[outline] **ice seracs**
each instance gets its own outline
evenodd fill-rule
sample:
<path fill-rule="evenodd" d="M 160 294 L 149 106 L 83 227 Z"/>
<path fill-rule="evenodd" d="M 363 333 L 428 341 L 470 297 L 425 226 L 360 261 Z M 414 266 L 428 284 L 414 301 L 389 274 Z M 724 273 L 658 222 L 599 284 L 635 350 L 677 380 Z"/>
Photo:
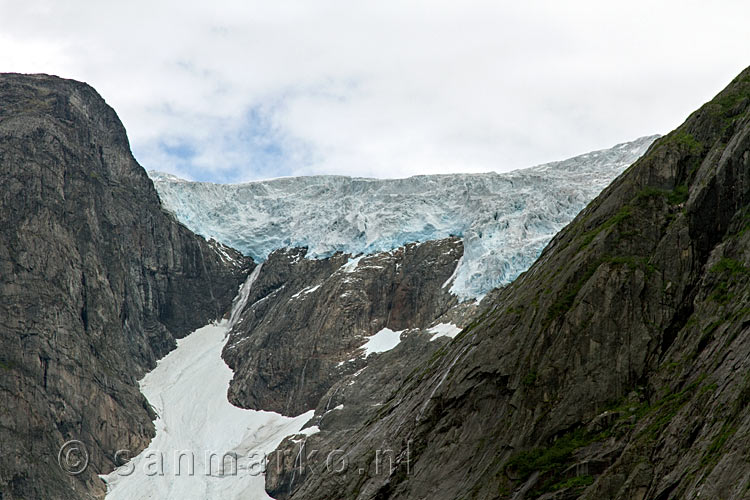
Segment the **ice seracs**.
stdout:
<path fill-rule="evenodd" d="M 195 232 L 212 237 L 262 262 L 275 249 L 290 247 L 308 247 L 307 257 L 323 257 L 339 251 L 355 255 L 391 250 L 407 243 L 445 238 L 452 235 L 462 237 L 465 245 L 464 257 L 450 284 L 450 290 L 463 299 L 479 298 L 497 286 L 509 283 L 530 266 L 550 239 L 611 181 L 645 152 L 657 136 L 651 136 L 566 160 L 502 174 L 495 173 L 417 176 L 404 179 L 370 179 L 335 176 L 294 177 L 230 185 L 190 182 L 157 172 L 149 173 L 166 207 Z M 357 259 L 347 269 L 356 269 Z"/>

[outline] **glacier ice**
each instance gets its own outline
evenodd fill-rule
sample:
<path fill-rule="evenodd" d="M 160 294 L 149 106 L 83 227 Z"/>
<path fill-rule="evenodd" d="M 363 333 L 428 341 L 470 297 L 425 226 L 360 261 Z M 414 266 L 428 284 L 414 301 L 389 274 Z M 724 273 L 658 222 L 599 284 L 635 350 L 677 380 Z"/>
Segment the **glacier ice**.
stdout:
<path fill-rule="evenodd" d="M 388 251 L 408 243 L 458 236 L 464 240 L 464 256 L 451 284 L 451 291 L 463 300 L 481 297 L 495 287 L 509 283 L 530 266 L 553 236 L 611 181 L 645 152 L 657 136 L 650 136 L 565 160 L 505 173 L 461 174 L 416 176 L 403 179 L 376 179 L 329 176 L 292 177 L 238 184 L 220 184 L 187 181 L 168 174 L 149 172 L 163 202 L 178 219 L 197 233 L 235 248 L 261 262 L 274 250 L 286 247 L 307 247 L 310 258 L 324 257 L 339 251 L 354 255 Z"/>

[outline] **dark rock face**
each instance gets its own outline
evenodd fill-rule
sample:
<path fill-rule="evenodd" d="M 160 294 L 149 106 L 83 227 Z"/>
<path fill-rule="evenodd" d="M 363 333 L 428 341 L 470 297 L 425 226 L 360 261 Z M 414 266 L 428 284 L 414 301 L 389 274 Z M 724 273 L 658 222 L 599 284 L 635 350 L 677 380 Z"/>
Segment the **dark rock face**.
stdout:
<path fill-rule="evenodd" d="M 238 406 L 275 411 L 287 415 L 297 415 L 316 407 L 334 383 L 362 368 L 367 362 L 358 356 L 366 338 L 385 328 L 395 331 L 426 327 L 457 303 L 444 284 L 449 280 L 463 252 L 462 244 L 456 237 L 444 240 L 410 245 L 391 252 L 363 257 L 349 265 L 350 256 L 339 254 L 320 260 L 304 259 L 305 249 L 278 251 L 270 255 L 253 286 L 247 305 L 224 350 L 223 357 L 235 373 L 229 392 L 230 401 Z"/>
<path fill-rule="evenodd" d="M 406 380 L 416 375 L 426 363 L 451 341 L 448 337 L 434 337 L 435 333 L 429 328 L 413 328 L 403 332 L 400 344 L 393 349 L 360 361 L 356 372 L 345 375 L 337 380 L 319 402 L 313 418 L 306 426 L 317 426 L 319 431 L 310 436 L 300 435 L 290 436 L 283 441 L 276 451 L 270 455 L 266 470 L 266 489 L 274 499 L 284 500 L 312 475 L 317 475 L 319 466 L 334 471 L 350 466 L 339 445 L 349 441 L 365 423 L 378 418 L 384 402 L 390 398 Z M 474 303 L 456 304 L 433 321 L 438 324 L 467 325 L 482 307 Z M 396 450 L 383 448 L 375 451 L 378 455 L 372 458 L 378 471 L 386 471 L 395 459 Z"/>
<path fill-rule="evenodd" d="M 0 498 L 62 499 L 103 497 L 104 485 L 95 475 L 112 470 L 115 450 L 127 448 L 136 454 L 153 436 L 152 413 L 135 382 L 175 345 L 173 340 L 225 313 L 251 263 L 235 251 L 202 240 L 164 211 L 150 180 L 131 155 L 125 131 L 114 112 L 88 85 L 48 76 L 1 75 L 0 80 L 0 386 Z M 59 446 L 71 438 L 83 441 L 92 461 L 85 472 L 76 476 L 65 474 L 57 464 Z"/>
<path fill-rule="evenodd" d="M 750 334 L 750 131 L 750 68 L 676 130 L 655 143 L 647 154 L 612 184 L 550 243 L 533 268 L 485 302 L 483 311 L 456 339 L 436 352 L 399 381 L 399 387 L 346 432 L 316 434 L 307 439 L 307 448 L 342 449 L 348 465 L 344 470 L 326 463 L 326 452 L 308 457 L 309 472 L 295 482 L 289 481 L 289 461 L 279 460 L 281 472 L 268 475 L 268 488 L 291 498 L 421 499 L 492 498 L 597 499 L 750 498 Z M 377 450 L 393 450 L 393 468 L 378 464 Z"/>
<path fill-rule="evenodd" d="M 306 425 L 319 427 L 320 432 L 307 439 L 303 436 L 289 436 L 270 458 L 266 473 L 267 491 L 275 498 L 284 499 L 305 480 L 309 472 L 300 458 L 303 445 L 323 456 L 335 452 L 336 444 L 349 437 L 386 401 L 421 361 L 425 361 L 448 342 L 446 337 L 434 339 L 429 327 L 442 323 L 467 325 L 479 307 L 474 303 L 459 303 L 449 292 L 451 278 L 463 253 L 462 242 L 455 237 L 444 240 L 408 245 L 395 251 L 352 259 L 350 255 L 337 254 L 327 259 L 307 260 L 304 249 L 279 250 L 268 257 L 252 287 L 246 306 L 227 343 L 222 356 L 236 372 L 229 391 L 230 400 L 236 405 L 296 415 L 315 408 L 315 417 Z M 394 349 L 364 357 L 361 347 L 368 338 L 385 327 L 400 333 L 401 341 Z"/>

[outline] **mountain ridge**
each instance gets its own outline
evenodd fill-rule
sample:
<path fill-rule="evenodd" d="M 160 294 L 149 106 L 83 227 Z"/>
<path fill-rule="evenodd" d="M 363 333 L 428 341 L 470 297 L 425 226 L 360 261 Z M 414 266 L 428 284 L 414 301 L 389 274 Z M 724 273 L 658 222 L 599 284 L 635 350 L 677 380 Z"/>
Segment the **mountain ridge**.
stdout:
<path fill-rule="evenodd" d="M 235 369 L 230 395 L 238 405 L 294 411 L 315 407 L 314 430 L 284 439 L 269 464 L 265 488 L 279 499 L 495 498 L 520 500 L 721 498 L 743 500 L 750 496 L 750 271 L 750 67 L 673 132 L 660 139 L 547 242 L 533 265 L 506 286 L 492 291 L 480 302 L 461 303 L 445 289 L 472 240 L 438 239 L 364 257 L 340 253 L 314 260 L 304 258 L 310 249 L 276 250 L 260 269 L 237 251 L 195 235 L 163 209 L 154 186 L 133 158 L 117 114 L 87 85 L 45 76 L 0 75 L 0 177 L 2 181 L 0 257 L 0 425 L 0 496 L 4 498 L 101 498 L 105 492 L 97 474 L 112 469 L 116 449 L 141 450 L 153 435 L 153 413 L 134 382 L 183 335 L 225 314 L 241 280 L 254 268 L 253 280 L 224 347 L 224 357 Z M 61 443 L 80 438 L 91 452 L 91 465 L 82 475 L 68 475 L 54 462 Z M 331 452 L 343 452 L 347 468 L 330 467 Z M 390 344 L 371 349 L 374 338 L 386 333 Z M 474 183 L 460 202 L 468 201 L 483 185 Z M 392 459 L 388 468 L 377 458 L 380 451 Z"/>
<path fill-rule="evenodd" d="M 103 498 L 105 486 L 96 474 L 110 471 L 115 465 L 115 451 L 125 448 L 135 451 L 145 446 L 153 434 L 153 413 L 135 382 L 175 345 L 175 339 L 224 314 L 251 262 L 235 251 L 197 236 L 163 209 L 153 184 L 131 154 L 125 130 L 113 109 L 87 84 L 45 75 L 0 74 L 0 336 L 0 496 L 4 499 L 41 498 L 56 500 Z M 80 441 L 87 450 L 88 467 L 76 474 L 65 473 L 61 447 L 69 440 Z"/>
<path fill-rule="evenodd" d="M 533 266 L 489 300 L 483 312 L 452 341 L 413 369 L 381 404 L 356 424 L 325 430 L 306 439 L 305 447 L 323 452 L 308 456 L 310 473 L 281 490 L 284 498 L 322 499 L 334 496 L 363 499 L 410 498 L 593 499 L 749 498 L 748 451 L 750 447 L 750 309 L 750 230 L 750 67 L 717 96 L 649 149 L 648 153 L 614 181 L 549 243 Z M 327 468 L 321 455 L 343 449 L 349 466 L 344 471 Z M 374 450 L 392 450 L 394 462 L 384 473 L 374 458 Z M 268 490 L 279 491 L 275 477 L 267 477 Z"/>

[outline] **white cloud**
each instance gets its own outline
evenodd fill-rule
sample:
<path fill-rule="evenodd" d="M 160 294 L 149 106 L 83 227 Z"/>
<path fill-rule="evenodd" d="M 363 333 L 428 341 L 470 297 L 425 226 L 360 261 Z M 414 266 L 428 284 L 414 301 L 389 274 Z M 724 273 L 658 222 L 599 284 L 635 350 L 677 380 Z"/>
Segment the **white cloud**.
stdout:
<path fill-rule="evenodd" d="M 740 1 L 706 2 L 684 1 L 611 3 L 588 1 L 505 2 L 472 0 L 461 2 L 385 0 L 374 2 L 322 1 L 105 2 L 83 1 L 28 1 L 21 3 L 0 0 L 0 71 L 46 72 L 89 82 L 114 106 L 128 129 L 137 158 L 145 166 L 203 179 L 236 180 L 302 173 L 330 173 L 388 177 L 427 173 L 510 169 L 562 158 L 651 133 L 665 133 L 718 91 L 748 64 L 750 5 Z"/>

